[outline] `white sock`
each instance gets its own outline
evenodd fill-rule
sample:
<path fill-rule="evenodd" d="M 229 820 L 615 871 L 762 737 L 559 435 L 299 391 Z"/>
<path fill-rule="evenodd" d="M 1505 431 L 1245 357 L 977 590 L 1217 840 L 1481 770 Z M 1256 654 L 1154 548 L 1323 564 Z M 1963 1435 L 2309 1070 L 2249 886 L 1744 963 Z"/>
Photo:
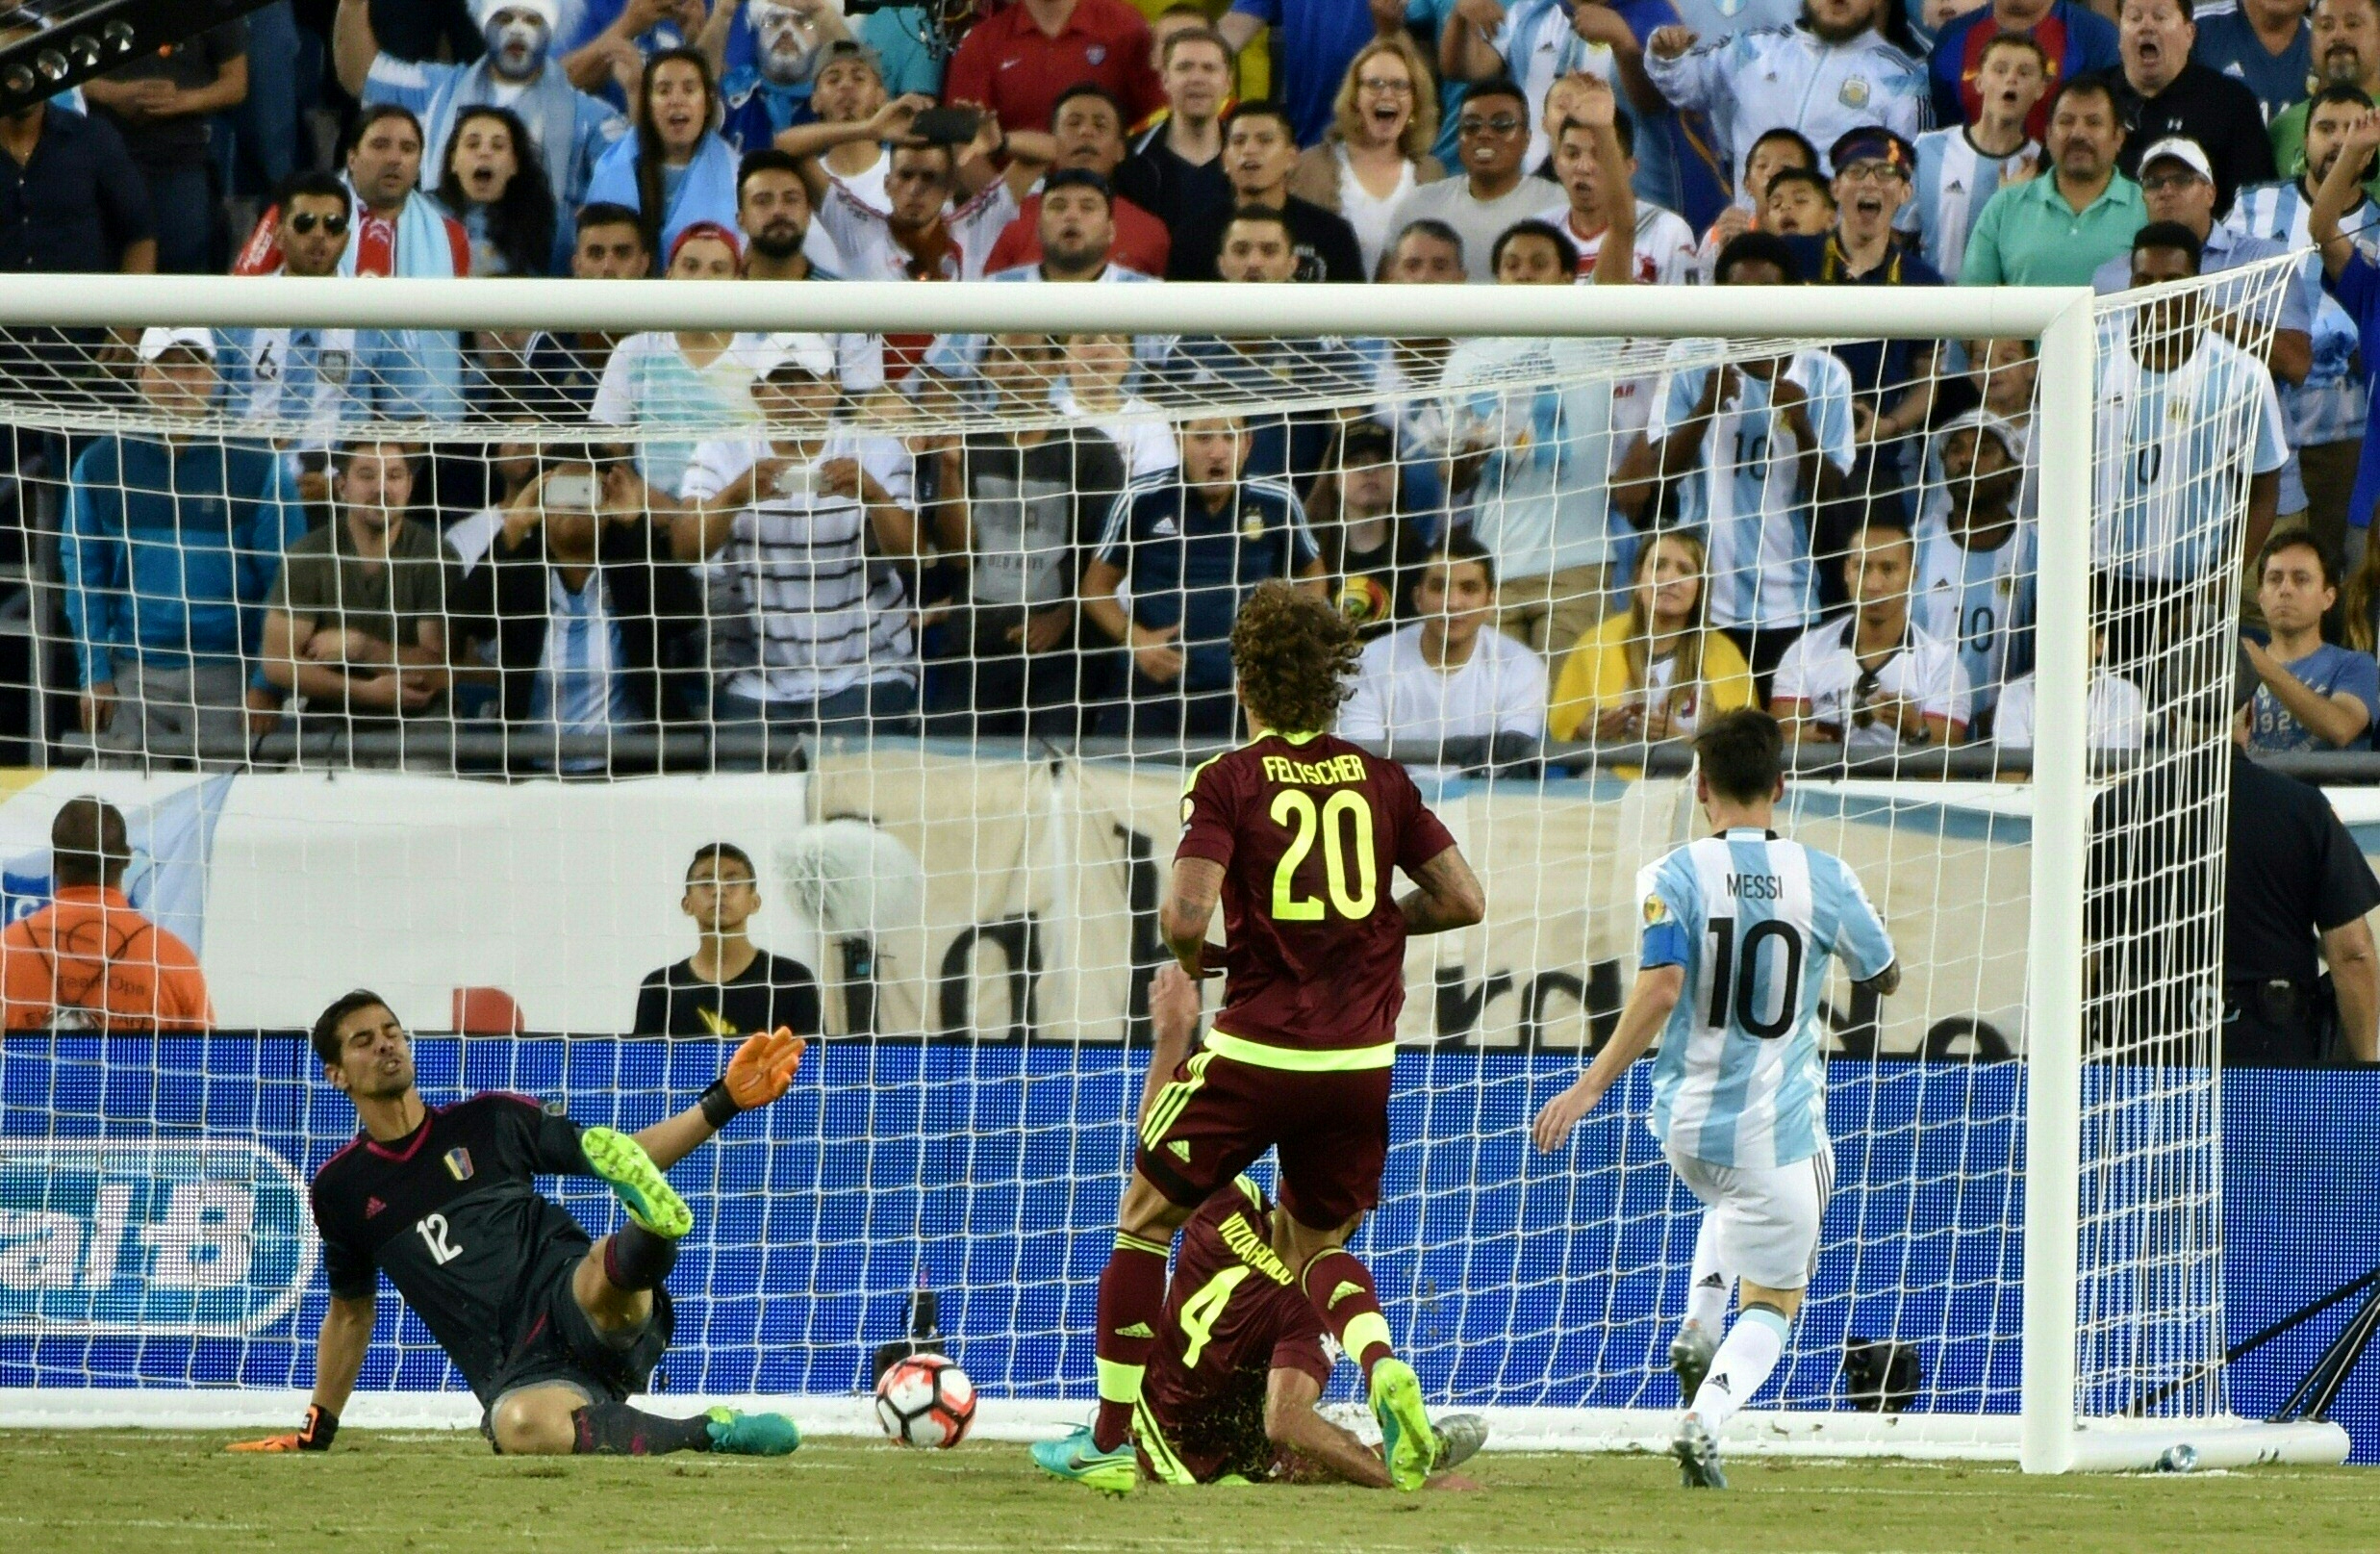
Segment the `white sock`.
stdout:
<path fill-rule="evenodd" d="M 1764 1386 L 1781 1359 L 1789 1328 L 1788 1319 L 1770 1308 L 1756 1305 L 1741 1313 L 1715 1353 L 1710 1371 L 1694 1397 L 1691 1410 L 1713 1433 Z"/>
<path fill-rule="evenodd" d="M 1702 1327 L 1708 1333 L 1718 1334 L 1724 1325 L 1734 1281 L 1719 1263 L 1717 1236 L 1712 1215 L 1706 1213 L 1696 1239 L 1690 1269 L 1690 1279 L 1685 1322 Z"/>

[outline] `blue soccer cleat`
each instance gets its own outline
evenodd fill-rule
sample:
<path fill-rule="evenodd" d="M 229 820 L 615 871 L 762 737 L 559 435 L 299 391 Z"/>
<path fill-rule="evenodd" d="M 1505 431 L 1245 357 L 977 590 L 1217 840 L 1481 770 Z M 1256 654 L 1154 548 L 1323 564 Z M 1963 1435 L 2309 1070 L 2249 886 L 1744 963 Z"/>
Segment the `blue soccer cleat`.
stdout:
<path fill-rule="evenodd" d="M 1057 1478 L 1083 1485 L 1105 1494 L 1129 1493 L 1137 1483 L 1139 1472 L 1137 1454 L 1128 1441 L 1103 1453 L 1095 1446 L 1091 1432 L 1086 1426 L 1058 1440 L 1036 1442 L 1029 1447 L 1031 1459 L 1042 1470 Z"/>
<path fill-rule="evenodd" d="M 747 1414 L 724 1407 L 715 1407 L 706 1412 L 707 1429 L 713 1453 L 763 1457 L 779 1457 L 792 1454 L 801 1445 L 798 1428 L 787 1415 L 773 1413 Z"/>

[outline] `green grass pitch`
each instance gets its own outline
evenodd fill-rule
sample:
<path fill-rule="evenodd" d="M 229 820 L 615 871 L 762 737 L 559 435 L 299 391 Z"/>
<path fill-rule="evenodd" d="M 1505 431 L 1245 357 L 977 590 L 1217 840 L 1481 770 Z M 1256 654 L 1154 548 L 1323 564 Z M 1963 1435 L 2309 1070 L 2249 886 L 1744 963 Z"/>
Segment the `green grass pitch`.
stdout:
<path fill-rule="evenodd" d="M 349 1433 L 329 1456 L 232 1457 L 215 1435 L 71 1431 L 0 1433 L 0 1548 L 14 1554 L 215 1554 L 225 1550 L 616 1554 L 1018 1549 L 1042 1554 L 1098 1551 L 1443 1551 L 1447 1554 L 1666 1550 L 1691 1554 L 1969 1554 L 2208 1553 L 2380 1550 L 2380 1478 L 2367 1471 L 2273 1468 L 2223 1473 L 2031 1479 L 1998 1467 L 1737 1459 L 1729 1492 L 1685 1494 L 1665 1458 L 1486 1454 L 1470 1465 L 1479 1490 L 1405 1496 L 1344 1489 L 1156 1490 L 1113 1502 L 1037 1476 L 1017 1445 L 991 1443 L 933 1454 L 843 1439 L 815 1440 L 791 1459 L 769 1462 L 681 1456 L 647 1461 L 495 1459 L 472 1436 Z"/>

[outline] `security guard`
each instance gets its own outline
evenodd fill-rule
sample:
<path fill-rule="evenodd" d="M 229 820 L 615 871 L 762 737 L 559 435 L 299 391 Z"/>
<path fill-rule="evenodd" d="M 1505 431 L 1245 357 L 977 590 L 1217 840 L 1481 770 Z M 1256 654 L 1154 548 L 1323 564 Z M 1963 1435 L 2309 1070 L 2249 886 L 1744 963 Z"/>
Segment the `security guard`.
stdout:
<path fill-rule="evenodd" d="M 2380 963 L 2366 915 L 2380 904 L 2380 882 L 2320 790 L 2257 765 L 2235 743 L 2223 877 L 2221 1060 L 2226 1066 L 2307 1066 L 2329 1060 L 2380 1061 Z M 2098 1044 L 2123 1057 L 2181 1062 L 2205 1061 L 2175 1039 L 2193 1026 L 2188 967 L 2204 953 L 2200 941 L 2215 905 L 2207 805 L 2178 785 L 2198 762 L 2168 762 L 2109 789 L 2095 802 L 2087 922 L 2096 984 L 2103 995 L 2121 988 L 2121 997 L 2099 1000 Z M 2254 693 L 2258 679 L 2242 653 L 2237 655 L 2231 701 L 2236 739 L 2245 731 L 2238 714 Z"/>

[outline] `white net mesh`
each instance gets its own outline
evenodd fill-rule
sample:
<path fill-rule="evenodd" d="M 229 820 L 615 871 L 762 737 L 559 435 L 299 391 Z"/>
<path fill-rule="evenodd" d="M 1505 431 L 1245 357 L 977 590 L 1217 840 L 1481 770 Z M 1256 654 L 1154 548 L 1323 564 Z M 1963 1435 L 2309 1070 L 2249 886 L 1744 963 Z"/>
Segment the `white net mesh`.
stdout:
<path fill-rule="evenodd" d="M 1411 946 L 1383 1200 L 1357 1242 L 1433 1398 L 1454 1404 L 1665 1410 L 1696 1218 L 1650 1135 L 1641 1068 L 1557 1158 L 1526 1147 L 1531 1112 L 1611 1030 L 1636 952 L 1635 870 L 1699 832 L 1680 742 L 1711 711 L 1759 701 L 1788 720 L 1801 768 L 1780 828 L 1850 862 L 1891 928 L 1908 979 L 1885 1001 L 1836 981 L 1824 1010 L 1836 1180 L 1810 1297 L 1767 1406 L 1931 1415 L 1935 1439 L 1990 1445 L 2019 1399 L 2035 512 L 2041 486 L 2029 342 L 1328 340 L 530 334 L 494 328 L 456 336 L 292 329 L 121 341 L 20 332 L 1 391 L 32 531 L 28 781 L 1 809 L 13 916 L 49 904 L 49 819 L 68 794 L 99 792 L 131 820 L 138 904 L 196 952 L 216 1033 L 105 1034 L 72 942 L 7 997 L 48 996 L 0 1050 L 0 1166 L 48 1215 L 0 1241 L 0 1386 L 303 1386 L 321 1301 L 299 1185 L 353 1129 L 291 1032 L 362 981 L 422 1036 L 423 1089 L 435 1103 L 490 1086 L 567 1098 L 581 1120 L 644 1123 L 692 1099 L 741 1029 L 813 1020 L 825 1036 L 795 1096 L 678 1168 L 698 1210 L 666 1384 L 675 1391 L 852 1394 L 922 1282 L 975 1381 L 996 1400 L 1087 1396 L 1092 1295 L 1131 1136 L 1162 882 L 1188 767 L 1238 732 L 1224 638 L 1249 587 L 1286 574 L 1337 598 L 1370 642 L 1341 730 L 1410 764 L 1487 885 L 1483 926 Z M 2101 300 L 2090 738 L 2104 765 L 2095 835 L 2077 1408 L 2085 1416 L 2223 1411 L 2214 1043 L 2229 681 L 2244 535 L 2269 519 L 2278 430 L 2261 358 L 2295 269 L 2273 266 Z M 425 1332 L 387 1302 L 366 1388 L 455 1387 Z M 750 860 L 758 901 L 726 908 L 686 886 L 696 849 L 722 840 Z M 596 1230 L 612 1210 L 574 1185 L 564 1200 Z"/>

